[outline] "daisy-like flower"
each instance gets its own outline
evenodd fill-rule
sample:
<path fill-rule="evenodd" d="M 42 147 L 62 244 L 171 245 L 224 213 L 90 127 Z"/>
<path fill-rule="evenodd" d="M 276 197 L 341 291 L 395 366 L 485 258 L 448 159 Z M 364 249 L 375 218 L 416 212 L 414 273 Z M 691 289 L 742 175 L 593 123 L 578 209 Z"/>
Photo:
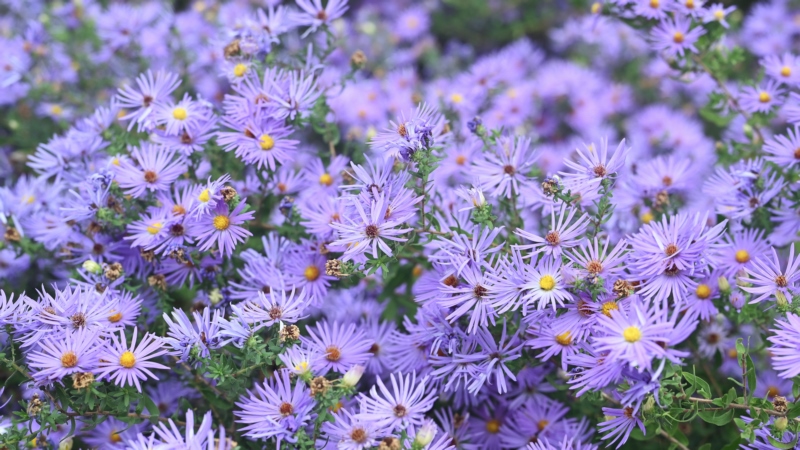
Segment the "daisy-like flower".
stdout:
<path fill-rule="evenodd" d="M 302 116 L 307 115 L 321 94 L 320 90 L 317 87 L 317 83 L 313 74 L 305 75 L 303 71 L 291 72 L 286 83 L 280 83 L 275 80 L 271 80 L 275 92 L 272 98 L 275 101 L 277 110 L 276 115 L 279 119 L 288 118 L 293 121 L 298 115 Z M 329 0 L 329 5 L 334 2 L 338 0 Z M 318 3 L 320 0 L 313 0 Z"/>
<path fill-rule="evenodd" d="M 800 80 L 800 58 L 788 52 L 781 55 L 769 55 L 762 60 L 761 64 L 765 69 L 767 75 L 778 81 L 788 85 L 797 85 Z"/>
<path fill-rule="evenodd" d="M 744 268 L 747 276 L 742 279 L 751 285 L 743 286 L 741 288 L 755 297 L 749 303 L 758 303 L 772 296 L 783 295 L 785 299 L 791 299 L 793 295 L 800 292 L 797 288 L 796 283 L 800 277 L 800 257 L 796 258 L 793 244 L 790 248 L 790 254 L 784 271 L 781 266 L 776 250 L 772 247 L 772 258 L 770 262 L 766 256 L 755 258 L 751 267 Z"/>
<path fill-rule="evenodd" d="M 626 262 L 626 257 L 625 252 L 627 248 L 627 241 L 624 239 L 619 240 L 614 248 L 609 252 L 610 239 L 606 240 L 602 248 L 600 247 L 599 238 L 590 241 L 586 240 L 583 245 L 576 247 L 575 250 L 567 253 L 567 257 L 574 263 L 580 266 L 581 273 L 584 277 L 593 278 L 598 277 L 608 281 L 615 281 L 612 279 L 625 269 L 621 266 Z"/>
<path fill-rule="evenodd" d="M 672 19 L 665 19 L 651 31 L 651 38 L 652 46 L 666 55 L 670 57 L 681 56 L 687 51 L 697 53 L 698 51 L 694 44 L 706 31 L 701 27 L 691 28 L 691 19 L 677 15 Z"/>
<path fill-rule="evenodd" d="M 177 212 L 182 213 L 187 210 L 185 205 L 191 205 L 189 210 L 190 215 L 199 216 L 213 211 L 222 198 L 220 191 L 223 186 L 230 181 L 230 176 L 226 174 L 214 181 L 209 178 L 206 185 L 197 186 L 190 195 L 193 198 L 187 199 L 186 203 L 179 203 Z"/>
<path fill-rule="evenodd" d="M 181 158 L 175 158 L 175 151 L 153 144 L 143 143 L 141 148 L 132 148 L 131 157 L 135 163 L 125 161 L 116 166 L 116 180 L 121 188 L 125 189 L 125 193 L 137 198 L 142 197 L 146 191 L 168 191 L 176 180 L 186 171 L 187 167 Z"/>
<path fill-rule="evenodd" d="M 159 243 L 162 238 L 169 232 L 165 227 L 165 223 L 169 221 L 163 213 L 159 211 L 148 214 L 142 214 L 140 220 L 135 221 L 128 225 L 127 230 L 131 235 L 123 237 L 127 240 L 131 241 L 131 247 L 143 247 L 148 248 Z"/>
<path fill-rule="evenodd" d="M 181 81 L 177 74 L 161 71 L 154 73 L 149 71 L 141 75 L 135 80 L 139 90 L 127 85 L 119 89 L 116 99 L 116 103 L 126 114 L 122 116 L 120 120 L 131 120 L 128 130 L 132 128 L 134 124 L 138 124 L 140 130 L 148 130 L 154 126 L 155 121 L 151 116 L 156 106 L 169 99 L 170 94 L 180 85 Z"/>
<path fill-rule="evenodd" d="M 385 220 L 386 214 L 389 203 L 382 194 L 370 201 L 370 212 L 368 216 L 361 202 L 354 196 L 351 200 L 358 214 L 355 218 L 345 217 L 343 222 L 339 223 L 333 222 L 329 225 L 339 233 L 339 238 L 329 245 L 334 246 L 342 245 L 347 247 L 341 259 L 347 261 L 364 254 L 370 250 L 373 258 L 378 258 L 378 249 L 390 256 L 394 253 L 384 240 L 404 243 L 407 239 L 398 236 L 412 230 L 408 228 L 397 228 L 401 223 L 394 220 Z"/>
<path fill-rule="evenodd" d="M 782 378 L 792 378 L 800 374 L 800 352 L 797 351 L 800 346 L 800 317 L 791 312 L 786 315 L 786 321 L 778 319 L 776 321 L 777 328 L 770 330 L 775 334 L 767 339 L 773 344 L 769 349 L 772 354 L 772 366 L 779 374 Z"/>
<path fill-rule="evenodd" d="M 370 142 L 370 146 L 374 149 L 385 152 L 390 157 L 401 157 L 408 161 L 415 152 L 433 146 L 433 128 L 441 119 L 441 115 L 428 105 L 422 104 L 413 112 L 407 120 L 403 114 L 397 123 L 390 121 L 390 127 L 376 135 Z"/>
<path fill-rule="evenodd" d="M 538 156 L 531 150 L 529 137 L 501 137 L 497 142 L 493 152 L 489 153 L 474 163 L 473 168 L 483 186 L 492 190 L 491 195 L 497 197 L 504 197 L 509 198 L 522 192 L 521 187 L 530 183 L 530 179 L 526 175 L 533 166 Z"/>
<path fill-rule="evenodd" d="M 255 301 L 244 302 L 241 310 L 241 315 L 247 322 L 261 326 L 269 327 L 278 322 L 294 323 L 308 316 L 304 312 L 309 305 L 305 290 L 300 290 L 297 294 L 293 288 L 289 293 L 281 289 L 277 294 L 275 289 L 271 289 L 268 295 L 261 291 L 258 292 L 258 299 Z"/>
<path fill-rule="evenodd" d="M 716 3 L 711 5 L 707 8 L 703 17 L 703 23 L 717 22 L 725 28 L 727 29 L 729 26 L 728 22 L 725 20 L 728 15 L 734 11 L 735 11 L 736 7 L 734 6 L 725 7 L 722 3 Z"/>
<path fill-rule="evenodd" d="M 597 329 L 606 335 L 595 337 L 596 343 L 595 349 L 599 352 L 609 352 L 608 359 L 627 361 L 641 371 L 649 367 L 652 360 L 657 357 L 664 357 L 665 353 L 663 344 L 668 344 L 672 325 L 668 322 L 661 322 L 662 317 L 655 308 L 646 309 L 640 302 L 631 302 L 629 311 L 619 309 L 610 313 L 611 318 L 604 315 L 597 315 Z"/>
<path fill-rule="evenodd" d="M 317 323 L 316 327 L 308 327 L 308 337 L 302 335 L 301 340 L 304 347 L 323 357 L 318 361 L 319 375 L 323 375 L 330 371 L 344 373 L 355 365 L 364 365 L 371 356 L 369 350 L 372 344 L 363 331 L 354 324 L 345 325 L 334 321 L 332 326 L 326 321 Z"/>
<path fill-rule="evenodd" d="M 34 369 L 33 376 L 37 383 L 46 384 L 61 380 L 65 377 L 75 373 L 82 373 L 93 372 L 97 366 L 97 355 L 102 347 L 98 330 L 79 329 L 67 330 L 62 334 L 47 338 L 39 342 L 39 350 L 29 355 L 29 366 Z"/>
<path fill-rule="evenodd" d="M 177 102 L 166 102 L 157 106 L 154 116 L 157 125 L 164 126 L 164 132 L 168 135 L 178 135 L 187 130 L 196 129 L 200 124 L 205 122 L 208 118 L 208 112 L 207 107 L 199 102 L 192 99 L 187 93 L 181 101 Z"/>
<path fill-rule="evenodd" d="M 527 231 L 520 229 L 515 229 L 515 234 L 535 243 L 519 246 L 522 249 L 533 249 L 533 254 L 541 253 L 556 260 L 560 258 L 564 250 L 577 246 L 580 242 L 578 238 L 584 233 L 589 224 L 589 219 L 587 215 L 582 214 L 575 208 L 570 207 L 568 212 L 566 203 L 562 203 L 558 213 L 558 220 L 556 220 L 556 210 L 554 207 L 551 212 L 551 225 L 549 231 L 542 237 Z M 577 220 L 573 221 L 577 213 Z"/>
<path fill-rule="evenodd" d="M 527 305 L 536 304 L 539 310 L 543 309 L 550 304 L 554 310 L 558 307 L 563 307 L 564 302 L 572 299 L 572 295 L 568 292 L 561 273 L 561 263 L 560 259 L 550 258 L 542 258 L 536 267 L 530 270 L 529 278 L 522 287 L 524 292 L 521 299 L 525 305 L 524 312 L 527 312 Z"/>
<path fill-rule="evenodd" d="M 390 430 L 386 427 L 374 421 L 360 419 L 357 414 L 352 414 L 346 409 L 343 408 L 334 414 L 334 421 L 324 423 L 321 429 L 321 440 L 336 443 L 337 449 L 346 450 L 363 450 L 372 448 L 377 446 L 381 438 L 390 434 Z"/>
<path fill-rule="evenodd" d="M 348 0 L 327 0 L 325 7 L 322 6 L 322 0 L 296 0 L 297 6 L 302 10 L 292 15 L 292 20 L 296 26 L 310 26 L 304 35 L 314 31 L 322 25 L 328 25 L 334 20 L 344 15 L 348 8 Z"/>
<path fill-rule="evenodd" d="M 646 433 L 644 424 L 639 414 L 631 407 L 629 406 L 621 409 L 615 408 L 602 408 L 603 414 L 606 416 L 607 420 L 598 424 L 599 431 L 606 435 L 601 438 L 604 440 L 611 439 L 608 445 L 612 445 L 617 441 L 617 448 L 621 447 L 628 439 L 633 429 L 638 426 L 642 433 Z"/>
<path fill-rule="evenodd" d="M 578 148 L 576 150 L 578 157 L 578 162 L 568 158 L 564 158 L 564 164 L 573 171 L 571 172 L 558 172 L 563 176 L 566 185 L 573 183 L 579 184 L 588 183 L 600 183 L 602 180 L 611 176 L 618 172 L 625 164 L 627 156 L 630 151 L 630 147 L 627 147 L 624 139 L 620 142 L 616 149 L 612 151 L 610 155 L 608 149 L 608 140 L 605 138 L 600 140 L 599 146 L 592 143 L 588 145 L 584 144 L 585 152 Z"/>
<path fill-rule="evenodd" d="M 752 260 L 766 254 L 770 247 L 763 235 L 763 230 L 753 229 L 743 229 L 729 235 L 724 236 L 722 244 L 715 248 L 711 258 L 713 266 L 725 276 L 730 277 L 735 275 L 741 271 L 752 266 Z"/>
<path fill-rule="evenodd" d="M 444 286 L 441 292 L 443 296 L 438 298 L 438 303 L 444 307 L 456 309 L 446 318 L 450 320 L 456 320 L 471 311 L 469 325 L 467 329 L 468 333 L 474 333 L 489 326 L 490 321 L 494 323 L 495 312 L 488 297 L 491 293 L 491 286 L 488 274 L 476 266 L 470 265 L 461 272 L 461 276 L 465 279 L 466 283 L 453 286 L 444 281 Z M 484 269 L 489 272 L 491 268 Z"/>
<path fill-rule="evenodd" d="M 276 170 L 278 164 L 285 164 L 293 159 L 299 141 L 286 138 L 293 132 L 291 128 L 284 126 L 283 122 L 275 119 L 262 117 L 258 115 L 244 123 L 238 123 L 224 118 L 222 121 L 224 125 L 236 131 L 218 133 L 218 143 L 227 151 L 234 151 L 236 156 L 247 164 L 254 164 L 259 169 L 266 167 L 272 171 Z"/>
<path fill-rule="evenodd" d="M 105 348 L 99 353 L 99 368 L 97 369 L 98 379 L 107 377 L 116 384 L 123 387 L 127 385 L 136 386 L 137 390 L 141 392 L 140 380 L 145 380 L 149 377 L 157 380 L 159 378 L 153 374 L 150 369 L 158 369 L 169 370 L 169 368 L 151 360 L 168 352 L 163 347 L 161 342 L 156 336 L 147 333 L 137 345 L 138 328 L 134 327 L 130 346 L 127 342 L 124 331 L 120 330 L 119 336 L 115 333 L 110 335 Z"/>
<path fill-rule="evenodd" d="M 276 439 L 276 448 L 280 448 L 283 441 L 291 443 L 296 442 L 295 432 L 306 425 L 310 419 L 315 404 L 305 383 L 297 381 L 293 388 L 289 370 L 283 369 L 274 373 L 272 377 L 261 384 L 256 385 L 254 391 L 248 391 L 248 395 L 242 396 L 240 402 L 236 403 L 238 409 L 233 412 L 237 418 L 236 422 L 245 425 L 239 430 L 246 436 L 253 439 Z"/>
<path fill-rule="evenodd" d="M 246 221 L 254 218 L 254 211 L 242 212 L 246 204 L 243 199 L 231 212 L 225 202 L 218 202 L 214 209 L 198 219 L 197 228 L 195 232 L 200 251 L 206 251 L 217 245 L 221 253 L 230 258 L 236 245 L 245 240 L 253 234 L 240 226 Z"/>
<path fill-rule="evenodd" d="M 361 393 L 359 399 L 361 410 L 356 416 L 360 419 L 377 423 L 381 426 L 385 426 L 393 430 L 398 430 L 410 425 L 421 426 L 423 422 L 425 413 L 432 408 L 436 397 L 435 390 L 425 395 L 425 384 L 427 376 L 418 381 L 415 372 L 405 375 L 399 372 L 390 375 L 392 390 L 389 390 L 380 378 L 376 378 L 376 385 L 372 386 L 368 396 Z"/>
<path fill-rule="evenodd" d="M 760 86 L 745 86 L 740 89 L 738 101 L 744 111 L 751 113 L 759 112 L 764 113 L 769 112 L 773 107 L 783 105 L 783 98 L 785 91 L 776 81 L 769 79 Z"/>
<path fill-rule="evenodd" d="M 763 147 L 763 151 L 772 156 L 765 156 L 765 159 L 774 163 L 780 166 L 789 168 L 800 162 L 800 126 L 796 125 L 793 130 L 788 128 L 786 135 L 775 135 L 767 139 Z M 800 66 L 797 71 L 800 73 Z"/>

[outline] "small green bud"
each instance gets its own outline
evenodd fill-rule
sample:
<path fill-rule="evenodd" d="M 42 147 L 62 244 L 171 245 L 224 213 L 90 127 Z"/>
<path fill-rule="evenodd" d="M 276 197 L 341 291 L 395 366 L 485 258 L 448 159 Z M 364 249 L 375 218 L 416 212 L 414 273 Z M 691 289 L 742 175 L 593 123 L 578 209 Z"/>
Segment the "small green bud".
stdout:
<path fill-rule="evenodd" d="M 650 395 L 651 396 L 648 396 L 643 406 L 643 412 L 646 413 L 652 412 L 655 406 L 655 400 L 654 396 Z"/>
<path fill-rule="evenodd" d="M 778 307 L 782 308 L 786 308 L 789 304 L 788 300 L 784 294 L 780 291 L 777 291 L 775 295 L 776 297 Z"/>
<path fill-rule="evenodd" d="M 73 447 L 73 439 L 70 437 L 63 440 L 59 443 L 58 450 L 71 450 Z"/>
<path fill-rule="evenodd" d="M 788 419 L 785 417 L 777 417 L 774 422 L 774 426 L 777 431 L 782 432 L 787 429 L 788 423 Z"/>
<path fill-rule="evenodd" d="M 102 266 L 98 263 L 92 260 L 88 260 L 84 262 L 82 266 L 84 270 L 93 274 L 98 275 L 103 272 L 102 271 Z"/>
<path fill-rule="evenodd" d="M 209 292 L 208 297 L 209 300 L 212 305 L 216 305 L 220 303 L 223 299 L 223 295 L 221 293 L 220 289 L 216 288 Z"/>
<path fill-rule="evenodd" d="M 355 365 L 349 370 L 345 373 L 342 379 L 342 383 L 347 387 L 354 387 L 358 383 L 362 376 L 364 371 L 364 367 L 359 365 Z"/>
<path fill-rule="evenodd" d="M 722 293 L 726 295 L 730 294 L 731 290 L 731 286 L 726 276 L 720 276 L 718 280 L 718 285 L 721 293 Z"/>
<path fill-rule="evenodd" d="M 423 448 L 432 442 L 436 434 L 437 430 L 432 422 L 428 422 L 421 426 L 417 431 L 413 444 L 415 448 Z"/>

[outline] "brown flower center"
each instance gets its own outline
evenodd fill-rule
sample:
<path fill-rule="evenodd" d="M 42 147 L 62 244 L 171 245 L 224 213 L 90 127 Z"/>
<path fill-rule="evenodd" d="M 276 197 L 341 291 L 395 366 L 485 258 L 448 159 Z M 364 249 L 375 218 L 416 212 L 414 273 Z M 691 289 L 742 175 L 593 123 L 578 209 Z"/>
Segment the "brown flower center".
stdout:
<path fill-rule="evenodd" d="M 373 224 L 371 224 L 366 227 L 365 232 L 365 233 L 367 237 L 372 239 L 377 238 L 379 234 L 379 230 L 377 226 Z"/>
<path fill-rule="evenodd" d="M 144 172 L 144 180 L 149 183 L 154 183 L 157 179 L 157 174 L 153 171 L 148 170 Z"/>
<path fill-rule="evenodd" d="M 331 345 L 326 348 L 326 359 L 330 361 L 334 362 L 338 361 L 341 357 L 341 353 L 340 349 L 336 346 L 335 345 Z"/>

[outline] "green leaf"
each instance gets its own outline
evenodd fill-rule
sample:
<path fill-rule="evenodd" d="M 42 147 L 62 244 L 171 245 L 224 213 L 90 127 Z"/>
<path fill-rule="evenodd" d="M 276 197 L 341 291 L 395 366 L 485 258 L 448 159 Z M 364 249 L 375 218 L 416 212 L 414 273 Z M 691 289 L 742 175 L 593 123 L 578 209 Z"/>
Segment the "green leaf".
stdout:
<path fill-rule="evenodd" d="M 697 377 L 693 374 L 688 373 L 684 371 L 683 376 L 704 398 L 709 399 L 711 398 L 710 387 L 706 381 L 701 378 Z"/>
<path fill-rule="evenodd" d="M 755 370 L 755 366 L 751 357 L 748 352 L 746 356 L 747 371 L 746 374 L 748 388 L 751 393 L 755 392 L 757 388 L 757 379 Z"/>
<path fill-rule="evenodd" d="M 722 411 L 701 411 L 697 414 L 700 418 L 709 423 L 719 426 L 725 425 L 731 421 L 733 417 L 733 409 Z"/>
<path fill-rule="evenodd" d="M 798 441 L 798 437 L 797 434 L 792 441 L 788 443 L 783 443 L 775 439 L 771 436 L 767 436 L 769 441 L 772 446 L 778 449 L 785 450 L 790 449 L 794 449 Z"/>

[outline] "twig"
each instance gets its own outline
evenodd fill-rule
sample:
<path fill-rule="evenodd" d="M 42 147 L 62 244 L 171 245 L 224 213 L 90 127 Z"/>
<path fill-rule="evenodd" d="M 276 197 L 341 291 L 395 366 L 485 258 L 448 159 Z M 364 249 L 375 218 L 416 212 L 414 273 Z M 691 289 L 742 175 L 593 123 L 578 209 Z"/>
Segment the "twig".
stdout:
<path fill-rule="evenodd" d="M 689 448 L 680 442 L 664 430 L 660 429 L 658 432 L 659 435 L 665 438 L 680 449 L 683 450 L 689 450 Z"/>

